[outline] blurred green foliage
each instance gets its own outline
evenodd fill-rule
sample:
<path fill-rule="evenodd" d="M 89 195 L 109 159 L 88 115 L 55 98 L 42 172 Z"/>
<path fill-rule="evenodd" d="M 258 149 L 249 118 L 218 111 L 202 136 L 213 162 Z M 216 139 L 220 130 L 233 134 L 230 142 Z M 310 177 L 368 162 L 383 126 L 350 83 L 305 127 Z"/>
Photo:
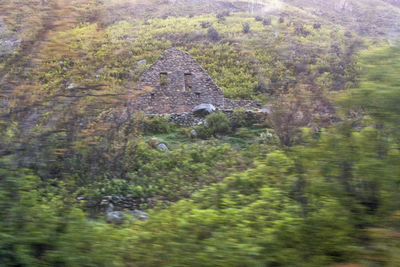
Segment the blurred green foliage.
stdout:
<path fill-rule="evenodd" d="M 400 106 L 398 105 L 400 98 L 400 45 L 398 42 L 391 46 L 378 47 L 363 52 L 359 65 L 362 70 L 362 75 L 360 76 L 359 87 L 349 92 L 343 99 L 342 104 L 346 107 L 348 111 L 356 112 L 362 110 L 380 122 L 386 123 L 391 127 L 398 129 L 398 124 L 400 112 Z"/>
<path fill-rule="evenodd" d="M 104 266 L 135 265 L 144 266 L 155 265 L 159 266 L 272 265 L 320 266 L 343 262 L 365 261 L 396 265 L 399 261 L 394 257 L 387 257 L 397 245 L 386 243 L 386 249 L 374 248 L 376 242 L 383 242 L 375 227 L 391 229 L 393 235 L 399 229 L 398 208 L 400 199 L 398 195 L 400 155 L 391 140 L 381 135 L 379 130 L 369 127 L 357 133 L 344 124 L 334 129 L 325 132 L 317 139 L 305 131 L 304 138 L 307 145 L 297 146 L 290 151 L 276 150 L 256 162 L 254 167 L 225 178 L 223 182 L 209 186 L 169 207 L 152 210 L 148 221 L 128 223 L 120 227 L 113 227 L 98 221 L 86 219 L 72 197 L 60 198 L 41 184 L 39 178 L 24 171 L 2 170 L 1 202 L 2 254 L 10 265 L 17 263 L 24 265 L 59 264 L 87 266 L 98 265 Z M 153 186 L 155 191 L 189 192 L 184 184 L 193 186 L 198 182 L 189 179 L 193 174 L 196 179 L 202 176 L 197 169 L 210 178 L 215 176 L 206 172 L 209 164 L 220 154 L 225 155 L 227 148 L 217 148 L 202 152 L 203 148 L 177 150 L 164 158 L 161 152 L 150 149 L 143 143 L 129 149 L 128 155 L 136 155 L 136 159 L 127 155 L 127 162 L 136 164 L 130 168 L 139 169 L 140 178 L 131 177 L 131 182 L 146 191 Z M 375 254 L 374 258 L 364 257 L 365 253 Z M 157 170 L 164 174 L 157 179 Z M 156 161 L 152 160 L 154 152 L 158 156 Z M 113 181 L 114 187 L 121 182 Z M 152 176 L 143 176 L 150 171 Z"/>

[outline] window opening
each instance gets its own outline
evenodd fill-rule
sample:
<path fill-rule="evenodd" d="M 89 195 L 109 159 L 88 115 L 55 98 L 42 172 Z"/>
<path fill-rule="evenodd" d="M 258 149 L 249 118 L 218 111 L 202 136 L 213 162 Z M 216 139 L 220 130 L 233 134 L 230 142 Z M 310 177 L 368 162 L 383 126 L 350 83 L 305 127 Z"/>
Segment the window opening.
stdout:
<path fill-rule="evenodd" d="M 191 91 L 192 89 L 192 74 L 190 73 L 186 73 L 184 74 L 185 86 L 185 90 L 187 91 Z"/>
<path fill-rule="evenodd" d="M 162 87 L 166 87 L 167 85 L 167 79 L 168 77 L 166 72 L 162 72 L 161 74 L 160 72 L 160 86 Z"/>

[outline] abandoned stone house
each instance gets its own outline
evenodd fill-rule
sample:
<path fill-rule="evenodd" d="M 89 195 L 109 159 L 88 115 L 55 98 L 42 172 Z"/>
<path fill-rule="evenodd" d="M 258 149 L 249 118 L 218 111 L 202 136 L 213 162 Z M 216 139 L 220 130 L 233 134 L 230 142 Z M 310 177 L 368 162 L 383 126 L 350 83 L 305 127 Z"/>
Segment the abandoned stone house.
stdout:
<path fill-rule="evenodd" d="M 129 102 L 129 106 L 132 112 L 142 111 L 148 114 L 177 114 L 191 112 L 194 107 L 200 104 L 212 104 L 218 109 L 223 110 L 243 106 L 254 106 L 258 104 L 253 101 L 236 101 L 225 98 L 223 92 L 214 82 L 206 72 L 188 53 L 175 48 L 172 48 L 165 51 L 151 67 L 142 74 L 134 93 L 135 95 Z"/>

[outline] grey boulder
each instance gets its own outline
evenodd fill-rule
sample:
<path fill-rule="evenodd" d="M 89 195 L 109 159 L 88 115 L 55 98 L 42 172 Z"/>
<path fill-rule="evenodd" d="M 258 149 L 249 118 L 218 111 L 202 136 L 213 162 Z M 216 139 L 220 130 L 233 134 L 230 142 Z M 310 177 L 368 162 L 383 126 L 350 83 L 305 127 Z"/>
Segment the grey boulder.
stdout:
<path fill-rule="evenodd" d="M 157 145 L 157 149 L 161 151 L 168 151 L 168 147 L 165 145 L 167 144 L 161 143 Z"/>
<path fill-rule="evenodd" d="M 124 212 L 120 211 L 108 211 L 106 215 L 106 222 L 109 223 L 118 224 L 122 224 L 124 220 Z"/>
<path fill-rule="evenodd" d="M 149 216 L 148 215 L 146 212 L 139 210 L 135 209 L 137 210 L 134 210 L 130 212 L 135 219 L 143 221 L 147 220 Z"/>
<path fill-rule="evenodd" d="M 127 212 L 121 211 L 110 211 L 106 213 L 106 222 L 118 225 L 123 224 L 125 220 L 125 215 L 126 217 L 129 221 L 129 217 L 136 220 L 145 221 L 147 220 L 149 216 L 146 212 L 139 210 L 134 210 L 132 211 L 125 211 Z"/>
<path fill-rule="evenodd" d="M 190 136 L 193 138 L 197 137 L 197 131 L 194 129 L 193 128 L 190 132 Z"/>
<path fill-rule="evenodd" d="M 216 109 L 214 105 L 210 104 L 200 104 L 193 108 L 192 112 L 196 115 L 199 115 L 204 116 L 209 114 L 215 112 Z"/>

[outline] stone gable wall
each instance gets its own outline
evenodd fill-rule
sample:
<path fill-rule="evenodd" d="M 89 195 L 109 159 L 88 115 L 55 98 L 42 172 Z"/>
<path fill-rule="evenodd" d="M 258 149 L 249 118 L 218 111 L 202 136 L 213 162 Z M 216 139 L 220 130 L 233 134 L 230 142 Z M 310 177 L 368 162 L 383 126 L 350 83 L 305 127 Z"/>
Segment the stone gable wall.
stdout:
<path fill-rule="evenodd" d="M 175 114 L 191 112 L 194 107 L 200 104 L 205 103 L 214 105 L 216 108 L 221 109 L 241 107 L 241 103 L 245 106 L 253 105 L 248 101 L 243 103 L 224 98 L 223 92 L 214 82 L 206 72 L 188 53 L 175 48 L 172 48 L 165 51 L 160 57 L 142 76 L 134 93 L 138 95 L 128 101 L 128 107 L 132 113 L 140 111 L 149 114 Z M 167 75 L 167 84 L 162 84 L 161 73 Z M 191 75 L 185 78 L 185 74 Z M 185 83 L 187 79 L 190 83 Z"/>

